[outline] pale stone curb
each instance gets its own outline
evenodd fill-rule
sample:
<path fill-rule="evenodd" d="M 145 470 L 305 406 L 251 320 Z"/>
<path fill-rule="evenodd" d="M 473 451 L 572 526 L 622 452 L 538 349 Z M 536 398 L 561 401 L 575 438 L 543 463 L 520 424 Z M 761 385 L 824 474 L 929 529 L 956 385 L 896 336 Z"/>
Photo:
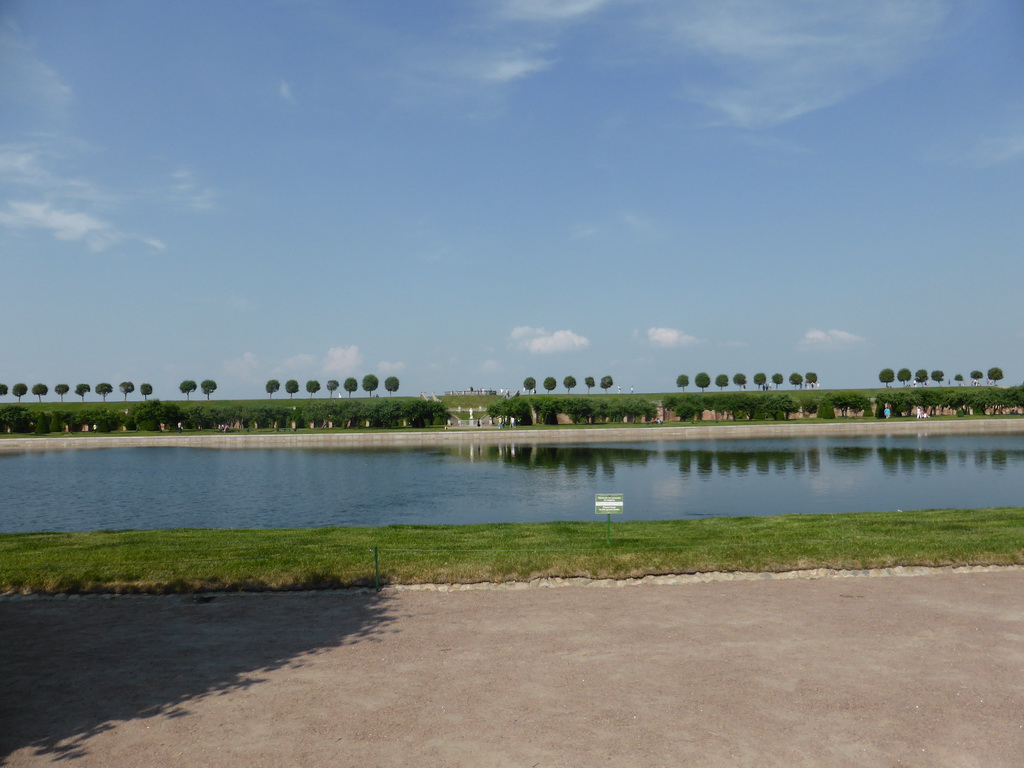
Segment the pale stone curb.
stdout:
<path fill-rule="evenodd" d="M 702 584 L 712 582 L 842 578 L 927 576 L 931 575 L 998 572 L 1024 570 L 1024 565 L 984 565 L 948 567 L 898 566 L 880 569 L 842 570 L 823 568 L 781 572 L 710 572 L 691 574 L 674 574 L 621 579 L 593 579 L 582 577 L 548 577 L 534 579 L 528 582 L 501 582 L 395 585 L 386 585 L 381 590 L 386 592 L 417 591 L 430 591 L 444 593 L 479 590 L 513 590 L 572 587 L 607 588 L 618 588 L 649 585 L 675 585 Z"/>
<path fill-rule="evenodd" d="M 1024 565 L 978 565 L 974 566 L 898 566 L 877 569 L 845 570 L 823 568 L 780 572 L 706 572 L 691 574 L 650 575 L 642 577 L 619 579 L 594 579 L 583 577 L 545 577 L 526 581 L 459 583 L 390 584 L 382 586 L 381 593 L 417 591 L 444 593 L 487 590 L 497 591 L 579 587 L 612 589 L 641 586 L 686 585 L 722 582 L 927 576 L 962 574 L 993 573 L 1024 570 Z M 0 592 L 0 601 L 41 600 L 152 599 L 174 597 L 191 600 L 193 594 L 101 593 L 67 594 Z M 320 595 L 359 594 L 371 594 L 376 591 L 371 587 L 351 587 L 351 588 L 316 590 L 274 590 L 211 592 L 201 594 L 211 597 L 253 596 L 279 596 L 312 597 Z"/>

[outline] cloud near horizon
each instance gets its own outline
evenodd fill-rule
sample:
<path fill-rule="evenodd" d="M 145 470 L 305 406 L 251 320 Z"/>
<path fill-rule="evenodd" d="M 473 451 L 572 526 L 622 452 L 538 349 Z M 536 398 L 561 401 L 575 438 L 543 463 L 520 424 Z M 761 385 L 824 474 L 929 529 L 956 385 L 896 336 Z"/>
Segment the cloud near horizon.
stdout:
<path fill-rule="evenodd" d="M 337 347 L 329 349 L 322 361 L 323 373 L 327 375 L 348 376 L 360 375 L 363 362 L 358 346 L 353 345 L 348 347 Z M 250 352 L 245 352 L 240 358 L 224 361 L 223 368 L 229 374 L 246 381 L 255 381 L 258 377 L 257 372 L 260 367 L 259 357 Z M 317 358 L 313 355 L 302 353 L 290 357 L 272 371 L 273 375 L 306 376 L 315 363 Z M 376 367 L 376 372 L 382 376 L 398 375 L 408 367 L 402 362 L 380 361 Z"/>
<path fill-rule="evenodd" d="M 334 347 L 329 349 L 323 361 L 323 372 L 329 374 L 336 374 L 344 376 L 352 376 L 358 374 L 363 362 L 358 346 L 352 345 L 346 347 Z"/>
<path fill-rule="evenodd" d="M 534 354 L 546 354 L 573 351 L 589 347 L 590 343 L 587 338 L 579 335 L 570 330 L 561 330 L 550 333 L 542 328 L 534 328 L 527 326 L 521 326 L 513 329 L 511 333 L 511 339 L 515 347 Z"/>
<path fill-rule="evenodd" d="M 257 356 L 251 352 L 247 352 L 240 358 L 224 361 L 223 366 L 224 370 L 229 374 L 243 380 L 248 381 L 254 380 L 256 372 L 259 366 L 259 360 Z"/>
<path fill-rule="evenodd" d="M 647 338 L 649 343 L 653 346 L 665 348 L 676 348 L 697 345 L 704 341 L 677 329 L 653 327 L 647 330 Z"/>
<path fill-rule="evenodd" d="M 822 331 L 817 329 L 809 329 L 797 345 L 801 350 L 819 350 L 842 349 L 867 342 L 865 338 L 848 332 L 837 330 Z"/>

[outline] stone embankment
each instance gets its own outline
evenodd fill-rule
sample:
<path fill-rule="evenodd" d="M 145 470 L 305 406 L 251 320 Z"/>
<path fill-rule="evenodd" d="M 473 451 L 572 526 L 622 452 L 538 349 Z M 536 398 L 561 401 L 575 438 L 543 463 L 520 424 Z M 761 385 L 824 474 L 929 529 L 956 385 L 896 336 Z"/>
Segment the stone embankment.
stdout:
<path fill-rule="evenodd" d="M 963 434 L 1024 434 L 1024 417 L 986 420 L 948 420 L 875 421 L 816 423 L 812 421 L 748 424 L 634 425 L 620 428 L 472 429 L 415 432 L 411 431 L 366 431 L 282 433 L 209 432 L 186 434 L 148 434 L 66 435 L 50 437 L 9 437 L 0 439 L 0 452 L 22 452 L 30 450 L 56 450 L 80 448 L 166 447 L 217 448 L 309 448 L 423 447 L 479 443 L 555 443 L 572 444 L 617 442 L 748 439 L 770 439 L 794 437 L 912 436 Z"/>

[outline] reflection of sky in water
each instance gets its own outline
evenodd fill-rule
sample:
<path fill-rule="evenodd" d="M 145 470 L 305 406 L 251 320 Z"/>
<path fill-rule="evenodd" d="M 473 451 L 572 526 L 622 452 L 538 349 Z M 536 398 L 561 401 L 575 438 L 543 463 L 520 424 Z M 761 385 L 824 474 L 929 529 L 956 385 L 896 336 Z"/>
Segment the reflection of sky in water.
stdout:
<path fill-rule="evenodd" d="M 4 490 L 0 531 L 173 527 L 309 527 L 327 525 L 433 524 L 511 521 L 594 520 L 594 493 L 625 493 L 625 517 L 644 519 L 954 507 L 1011 506 L 1024 504 L 1024 436 L 999 435 L 719 441 L 577 445 L 469 445 L 417 450 L 213 450 L 170 448 L 82 450 L 6 455 L 0 461 L 0 485 Z"/>
<path fill-rule="evenodd" d="M 852 473 L 815 473 L 808 481 L 808 487 L 816 496 L 825 497 L 836 494 L 847 494 L 855 488 L 858 481 L 856 476 Z"/>

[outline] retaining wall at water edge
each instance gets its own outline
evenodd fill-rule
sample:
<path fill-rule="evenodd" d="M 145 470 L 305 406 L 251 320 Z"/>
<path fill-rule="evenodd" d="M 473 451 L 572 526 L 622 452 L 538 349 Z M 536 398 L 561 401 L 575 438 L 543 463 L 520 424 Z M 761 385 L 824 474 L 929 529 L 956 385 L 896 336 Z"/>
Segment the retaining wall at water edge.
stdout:
<path fill-rule="evenodd" d="M 605 443 L 614 442 L 791 438 L 796 437 L 895 436 L 963 434 L 1024 434 L 1024 417 L 991 420 L 945 421 L 920 420 L 893 422 L 878 421 L 846 423 L 781 422 L 777 424 L 641 425 L 617 428 L 586 429 L 567 427 L 551 429 L 467 429 L 432 432 L 390 431 L 364 431 L 255 434 L 210 432 L 187 434 L 168 433 L 159 435 L 111 434 L 88 436 L 79 434 L 44 437 L 12 437 L 0 439 L 0 452 L 23 452 L 27 450 L 55 450 L 85 448 L 161 447 L 217 448 L 320 448 L 417 447 L 471 443 Z"/>

